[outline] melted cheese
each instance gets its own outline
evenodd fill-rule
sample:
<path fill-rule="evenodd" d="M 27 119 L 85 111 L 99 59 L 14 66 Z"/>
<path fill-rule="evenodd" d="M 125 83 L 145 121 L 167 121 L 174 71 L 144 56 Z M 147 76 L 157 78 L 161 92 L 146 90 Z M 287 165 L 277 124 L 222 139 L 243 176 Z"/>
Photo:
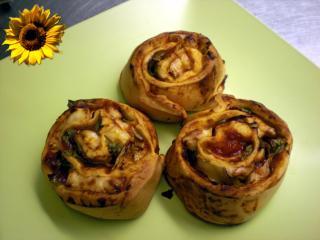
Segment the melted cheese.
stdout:
<path fill-rule="evenodd" d="M 86 122 L 87 120 L 87 111 L 84 109 L 77 109 L 76 111 L 69 115 L 69 116 L 65 123 L 68 127 L 74 125 L 82 124 Z"/>
<path fill-rule="evenodd" d="M 105 138 L 98 135 L 96 132 L 88 130 L 83 130 L 78 134 L 76 135 L 75 139 L 80 146 L 87 157 L 93 160 L 104 161 L 108 160 L 109 155 L 109 151 L 106 142 Z"/>
<path fill-rule="evenodd" d="M 128 132 L 127 132 L 116 126 L 112 125 L 102 129 L 101 134 L 105 135 L 109 141 L 110 140 L 112 142 L 118 143 L 122 145 L 124 145 L 128 142 L 131 137 Z"/>
<path fill-rule="evenodd" d="M 88 190 L 95 192 L 111 191 L 112 190 L 109 182 L 110 178 L 109 176 L 95 176 L 85 177 L 79 174 L 78 172 L 72 171 L 69 175 L 67 180 L 67 184 L 71 186 L 71 187 L 75 189 Z"/>
<path fill-rule="evenodd" d="M 108 112 L 111 117 L 115 119 L 117 118 L 121 118 L 122 116 L 120 112 L 114 108 L 113 107 L 109 107 L 111 108 L 108 108 Z"/>
<path fill-rule="evenodd" d="M 202 138 L 208 137 L 212 136 L 212 130 L 211 128 L 209 129 L 205 129 L 192 131 L 189 135 L 184 138 L 184 141 L 189 149 L 194 150 L 196 149 L 198 140 Z"/>
<path fill-rule="evenodd" d="M 68 117 L 65 125 L 70 127 L 79 126 L 79 127 L 75 136 L 75 140 L 80 147 L 82 152 L 92 161 L 108 161 L 111 155 L 109 154 L 108 143 L 116 143 L 125 146 L 134 136 L 134 127 L 127 122 L 123 121 L 121 113 L 117 110 L 111 107 L 111 108 L 94 111 L 94 117 L 93 112 L 88 110 L 78 109 Z M 113 169 L 112 172 L 106 172 L 104 168 L 97 168 L 83 167 L 83 166 L 78 159 L 74 158 L 76 163 L 73 162 L 74 169 L 69 172 L 67 183 L 70 186 L 75 189 L 87 190 L 95 192 L 117 192 L 123 184 L 123 173 L 116 169 Z M 126 167 L 126 177 L 128 177 L 128 172 L 134 171 L 134 166 L 130 164 L 132 160 L 136 160 L 140 155 L 138 150 L 133 157 L 130 157 Z M 102 123 L 97 122 L 100 118 Z M 97 128 L 97 123 L 99 124 L 98 129 Z M 78 162 L 80 166 L 76 166 Z"/>

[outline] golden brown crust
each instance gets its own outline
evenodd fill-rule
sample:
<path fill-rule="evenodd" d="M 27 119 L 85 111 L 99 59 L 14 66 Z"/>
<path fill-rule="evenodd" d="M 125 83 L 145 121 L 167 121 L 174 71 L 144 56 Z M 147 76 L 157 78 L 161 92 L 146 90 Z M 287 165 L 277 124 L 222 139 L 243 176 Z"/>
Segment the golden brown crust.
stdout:
<path fill-rule="evenodd" d="M 292 136 L 285 122 L 278 116 L 263 105 L 253 101 L 237 99 L 228 95 L 217 95 L 212 109 L 194 114 L 185 123 L 176 140 L 167 153 L 166 158 L 166 177 L 187 209 L 202 219 L 212 223 L 225 224 L 238 224 L 246 221 L 264 206 L 279 186 L 287 168 L 290 153 L 292 145 Z"/>
<path fill-rule="evenodd" d="M 215 95 L 222 92 L 224 88 L 224 83 L 226 79 L 224 63 L 219 54 L 208 38 L 198 33 L 182 31 L 175 32 L 165 32 L 147 40 L 137 47 L 122 72 L 120 78 L 120 87 L 125 97 L 129 104 L 138 108 L 145 112 L 153 119 L 166 122 L 177 122 L 183 120 L 187 117 L 187 111 L 198 111 L 203 109 L 210 105 Z"/>
<path fill-rule="evenodd" d="M 52 184 L 56 192 L 67 205 L 74 209 L 91 216 L 106 219 L 130 219 L 138 216 L 146 210 L 161 176 L 164 162 L 163 156 L 159 155 L 159 146 L 156 132 L 151 122 L 141 113 L 127 105 L 104 99 L 69 101 L 69 109 L 62 114 L 50 129 L 42 155 L 42 170 Z"/>

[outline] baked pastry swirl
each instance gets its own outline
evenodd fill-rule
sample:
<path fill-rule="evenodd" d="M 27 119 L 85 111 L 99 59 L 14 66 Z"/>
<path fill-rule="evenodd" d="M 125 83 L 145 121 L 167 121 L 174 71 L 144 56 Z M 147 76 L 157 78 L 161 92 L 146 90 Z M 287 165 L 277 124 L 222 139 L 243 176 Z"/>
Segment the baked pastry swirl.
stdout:
<path fill-rule="evenodd" d="M 153 119 L 166 122 L 178 122 L 187 118 L 187 111 L 198 111 L 206 108 L 211 102 L 216 94 L 222 92 L 224 88 L 224 83 L 226 79 L 224 63 L 216 49 L 208 38 L 198 33 L 182 31 L 175 32 L 166 32 L 156 36 L 144 42 L 136 48 L 120 76 L 120 86 L 125 97 L 129 104 L 145 112 Z"/>
<path fill-rule="evenodd" d="M 106 99 L 92 99 L 86 100 L 70 101 L 68 105 L 69 109 L 58 118 L 52 127 L 48 135 L 42 156 L 42 170 L 52 184 L 56 192 L 65 203 L 72 208 L 88 215 L 105 219 L 130 219 L 138 216 L 146 210 L 161 176 L 164 161 L 163 156 L 159 155 L 158 139 L 155 129 L 146 116 L 129 106 Z"/>
<path fill-rule="evenodd" d="M 246 221 L 265 205 L 278 187 L 286 171 L 292 144 L 292 136 L 285 122 L 274 113 L 261 104 L 253 101 L 237 99 L 227 95 L 218 95 L 212 109 L 197 113 L 189 118 L 166 155 L 166 176 L 170 184 L 189 211 L 206 221 L 221 224 L 238 224 Z"/>

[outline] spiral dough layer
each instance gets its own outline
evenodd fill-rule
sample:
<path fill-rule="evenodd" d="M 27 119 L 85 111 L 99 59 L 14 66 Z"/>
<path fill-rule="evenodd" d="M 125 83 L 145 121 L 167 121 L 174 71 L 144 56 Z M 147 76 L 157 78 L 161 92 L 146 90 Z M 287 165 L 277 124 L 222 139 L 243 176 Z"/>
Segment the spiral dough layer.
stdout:
<path fill-rule="evenodd" d="M 166 155 L 166 177 L 188 210 L 199 217 L 209 222 L 221 224 L 238 224 L 246 221 L 265 205 L 280 184 L 287 167 L 292 144 L 292 136 L 285 122 L 262 104 L 252 101 L 238 99 L 227 95 L 218 95 L 211 109 L 197 113 L 189 118 Z"/>
<path fill-rule="evenodd" d="M 124 69 L 120 77 L 120 86 L 125 97 L 129 104 L 143 111 L 153 119 L 168 122 L 177 122 L 183 120 L 187 117 L 187 111 L 198 111 L 204 109 L 210 105 L 215 95 L 223 91 L 226 78 L 224 63 L 216 49 L 208 38 L 198 33 L 182 31 L 176 32 L 169 32 L 158 35 L 144 42 L 136 48 Z"/>
<path fill-rule="evenodd" d="M 81 212 L 98 218 L 109 219 L 127 219 L 137 217 L 145 211 L 151 199 L 160 178 L 163 167 L 163 157 L 159 154 L 158 139 L 155 129 L 149 120 L 141 113 L 127 105 L 104 99 L 70 101 L 68 110 L 59 117 L 52 127 L 48 135 L 42 156 L 42 169 L 60 198 L 70 207 Z"/>

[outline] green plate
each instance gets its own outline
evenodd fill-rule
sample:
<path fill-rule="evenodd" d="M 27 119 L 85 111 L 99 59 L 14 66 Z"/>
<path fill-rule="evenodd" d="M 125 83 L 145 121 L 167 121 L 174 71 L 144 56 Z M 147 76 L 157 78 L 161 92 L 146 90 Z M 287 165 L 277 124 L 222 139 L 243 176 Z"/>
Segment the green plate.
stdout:
<path fill-rule="evenodd" d="M 0 239 L 78 239 L 185 239 L 229 239 L 269 239 L 319 239 L 320 213 L 318 209 L 320 201 L 320 188 L 317 184 L 320 180 L 320 106 L 320 70 L 303 57 L 268 29 L 231 1 L 136 0 L 127 2 L 68 29 L 61 45 L 62 54 L 56 55 L 53 60 L 46 60 L 39 66 L 29 66 L 14 64 L 7 58 L 0 62 L 0 107 L 1 111 L 0 166 Z M 57 117 L 65 110 L 68 99 L 91 98 L 103 97 L 123 101 L 118 85 L 119 75 L 135 46 L 146 39 L 164 31 L 172 31 L 181 29 L 203 33 L 211 39 L 225 60 L 229 76 L 226 86 L 226 93 L 231 93 L 238 97 L 256 100 L 263 103 L 286 120 L 294 136 L 294 144 L 289 166 L 284 182 L 272 200 L 257 216 L 247 223 L 232 227 L 222 227 L 206 223 L 194 217 L 186 211 L 177 197 L 169 200 L 161 196 L 161 192 L 169 188 L 163 179 L 146 213 L 138 219 L 129 221 L 104 221 L 91 218 L 76 212 L 66 207 L 53 191 L 40 171 L 40 157 L 47 133 Z M 161 144 L 161 152 L 165 153 L 178 131 L 178 125 L 156 124 Z"/>

